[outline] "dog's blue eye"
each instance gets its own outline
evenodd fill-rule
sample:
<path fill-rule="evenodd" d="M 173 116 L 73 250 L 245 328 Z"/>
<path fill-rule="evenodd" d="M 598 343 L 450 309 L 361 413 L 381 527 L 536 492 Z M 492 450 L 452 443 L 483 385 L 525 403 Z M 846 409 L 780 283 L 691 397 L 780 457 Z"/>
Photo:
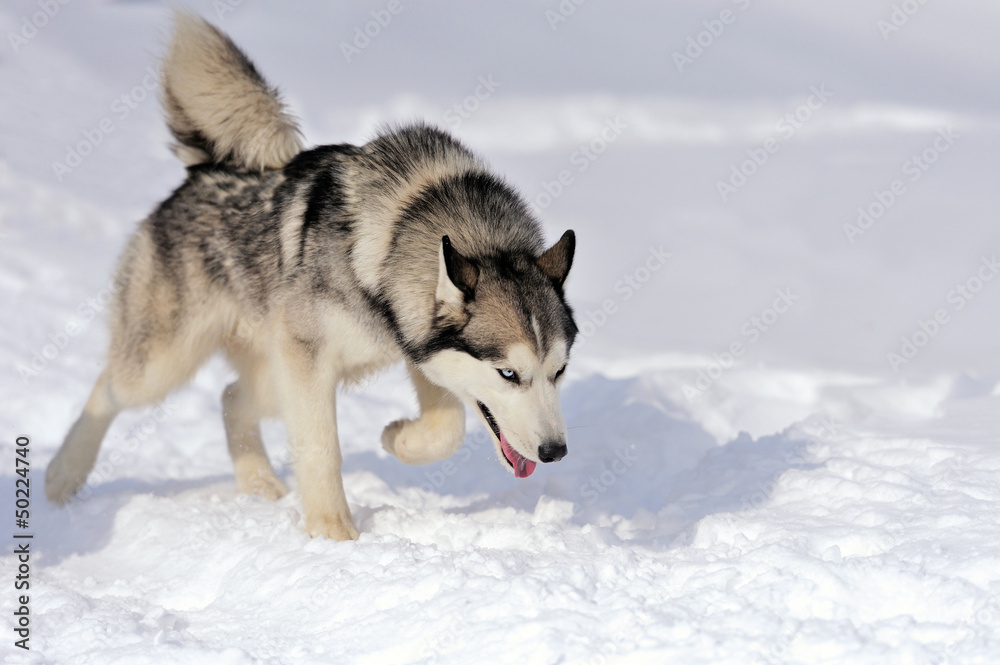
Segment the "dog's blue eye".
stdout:
<path fill-rule="evenodd" d="M 497 372 L 505 379 L 512 382 L 518 382 L 518 377 L 517 373 L 513 370 L 509 369 L 501 369 Z"/>

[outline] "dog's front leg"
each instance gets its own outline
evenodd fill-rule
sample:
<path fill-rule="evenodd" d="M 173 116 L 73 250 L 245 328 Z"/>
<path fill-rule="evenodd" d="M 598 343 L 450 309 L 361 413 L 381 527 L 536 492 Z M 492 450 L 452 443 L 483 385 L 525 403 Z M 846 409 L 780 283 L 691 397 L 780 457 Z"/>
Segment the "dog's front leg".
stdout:
<path fill-rule="evenodd" d="M 343 486 L 342 473 L 342 459 L 337 433 L 335 397 L 337 380 L 329 364 L 320 362 L 315 351 L 298 340 L 287 338 L 277 351 L 274 366 L 276 383 L 294 457 L 295 471 L 305 515 L 306 529 L 311 536 L 324 536 L 337 540 L 357 539 L 359 534 L 352 521 Z"/>
<path fill-rule="evenodd" d="M 382 442 L 385 450 L 407 464 L 426 464 L 449 458 L 462 446 L 465 434 L 465 414 L 463 405 L 453 394 L 429 381 L 419 369 L 408 363 L 407 367 L 415 387 L 421 412 L 417 420 L 399 420 L 389 424 L 383 431 Z"/>

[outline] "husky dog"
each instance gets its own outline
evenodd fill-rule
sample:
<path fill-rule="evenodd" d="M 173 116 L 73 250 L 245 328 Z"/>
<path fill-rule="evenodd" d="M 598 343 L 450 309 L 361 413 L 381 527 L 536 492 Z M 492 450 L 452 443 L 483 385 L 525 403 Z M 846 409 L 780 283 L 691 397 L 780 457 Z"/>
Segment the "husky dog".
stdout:
<path fill-rule="evenodd" d="M 335 405 L 337 384 L 355 381 L 393 363 L 405 361 L 419 401 L 420 417 L 390 423 L 381 434 L 384 448 L 406 464 L 424 464 L 448 458 L 462 446 L 465 430 L 464 403 L 477 412 L 494 437 L 499 456 L 519 479 L 530 475 L 538 462 L 555 462 L 567 455 L 566 434 L 557 391 L 577 329 L 563 290 L 576 245 L 572 230 L 546 251 L 540 229 L 523 200 L 476 156 L 443 131 L 420 124 L 384 131 L 365 146 L 332 145 L 303 150 L 297 124 L 245 54 L 222 32 L 196 16 L 177 13 L 173 38 L 162 68 L 162 99 L 177 155 L 187 166 L 187 180 L 141 224 L 120 259 L 111 313 L 109 358 L 82 412 L 46 472 L 46 493 L 52 501 L 65 502 L 84 485 L 108 428 L 120 410 L 154 403 L 185 382 L 215 352 L 222 349 L 240 376 L 222 392 L 224 425 L 239 490 L 276 499 L 287 493 L 266 456 L 259 427 L 261 417 L 280 416 L 286 421 L 308 533 L 341 540 L 358 538 L 343 490 Z"/>

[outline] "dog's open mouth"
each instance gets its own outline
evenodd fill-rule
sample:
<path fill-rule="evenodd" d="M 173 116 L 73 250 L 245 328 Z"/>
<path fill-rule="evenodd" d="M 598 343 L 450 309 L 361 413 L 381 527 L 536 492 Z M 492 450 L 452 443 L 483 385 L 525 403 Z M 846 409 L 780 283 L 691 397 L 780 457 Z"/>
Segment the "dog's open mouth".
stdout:
<path fill-rule="evenodd" d="M 536 462 L 529 460 L 515 450 L 513 448 L 506 439 L 499 427 L 495 418 L 488 408 L 481 402 L 477 402 L 482 414 L 500 443 L 501 449 L 507 463 L 512 467 L 517 478 L 526 478 L 532 474 L 536 466 Z"/>

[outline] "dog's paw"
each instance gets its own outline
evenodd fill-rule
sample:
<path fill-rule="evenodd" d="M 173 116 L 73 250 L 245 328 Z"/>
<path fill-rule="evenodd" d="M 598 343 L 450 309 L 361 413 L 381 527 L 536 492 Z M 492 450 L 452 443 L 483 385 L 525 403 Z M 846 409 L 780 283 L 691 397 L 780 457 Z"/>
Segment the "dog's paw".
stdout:
<path fill-rule="evenodd" d="M 461 445 L 464 437 L 464 427 L 448 427 L 436 420 L 423 418 L 419 420 L 399 420 L 389 424 L 383 432 L 382 441 L 384 449 L 398 458 L 402 462 L 413 465 L 423 465 L 443 460 L 453 455 Z"/>
<path fill-rule="evenodd" d="M 238 490 L 243 493 L 259 496 L 272 501 L 276 501 L 286 495 L 288 491 L 280 479 L 278 479 L 272 471 L 266 472 L 259 472 L 246 477 L 237 479 Z"/>
<path fill-rule="evenodd" d="M 234 461 L 235 472 L 238 490 L 243 493 L 259 496 L 274 501 L 278 500 L 287 494 L 287 490 L 282 481 L 278 479 L 267 459 L 256 455 L 246 454 Z"/>
<path fill-rule="evenodd" d="M 435 449 L 439 447 L 439 438 L 435 432 L 429 431 L 423 421 L 403 419 L 392 422 L 385 427 L 382 436 L 382 444 L 384 449 L 404 463 L 417 465 L 429 463 L 437 460 Z"/>
<path fill-rule="evenodd" d="M 86 475 L 81 475 L 72 465 L 68 465 L 63 458 L 57 455 L 50 463 L 46 471 L 45 480 L 45 492 L 48 499 L 56 504 L 65 504 L 84 486 L 86 479 Z"/>
<path fill-rule="evenodd" d="M 387 452 L 398 458 L 401 457 L 397 451 L 397 439 L 401 438 L 404 427 L 414 421 L 403 419 L 389 423 L 384 429 L 381 438 L 383 449 Z"/>
<path fill-rule="evenodd" d="M 337 541 L 358 540 L 359 532 L 353 523 L 349 515 L 340 515 L 329 513 L 307 519 L 306 530 L 311 537 L 326 537 Z"/>

